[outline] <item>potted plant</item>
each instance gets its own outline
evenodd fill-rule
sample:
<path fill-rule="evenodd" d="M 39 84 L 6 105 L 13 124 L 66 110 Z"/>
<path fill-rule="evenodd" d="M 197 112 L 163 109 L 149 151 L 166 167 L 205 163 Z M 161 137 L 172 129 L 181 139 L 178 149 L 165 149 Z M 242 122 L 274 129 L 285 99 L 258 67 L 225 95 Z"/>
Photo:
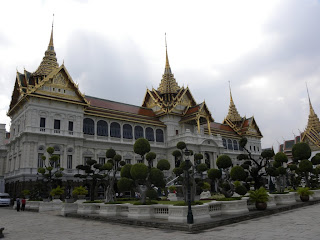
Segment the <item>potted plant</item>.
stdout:
<path fill-rule="evenodd" d="M 314 192 L 308 189 L 310 188 L 307 187 L 301 187 L 297 189 L 297 192 L 300 196 L 300 198 L 302 202 L 306 202 L 309 201 L 309 196 L 313 194 L 314 194 Z"/>
<path fill-rule="evenodd" d="M 59 199 L 62 194 L 64 194 L 64 187 L 60 188 L 62 187 L 58 186 L 57 187 L 51 190 L 50 195 L 53 196 L 54 199 Z"/>
<path fill-rule="evenodd" d="M 255 202 L 255 205 L 258 210 L 265 210 L 267 207 L 267 202 L 269 198 L 268 194 L 265 188 L 261 187 L 258 189 L 253 191 L 249 191 L 249 199 L 253 202 Z"/>
<path fill-rule="evenodd" d="M 75 187 L 73 191 L 72 190 L 72 195 L 75 196 L 77 196 L 78 199 L 83 199 L 86 197 L 84 196 L 88 194 L 88 190 L 84 187 L 82 186 L 78 186 L 80 187 Z"/>

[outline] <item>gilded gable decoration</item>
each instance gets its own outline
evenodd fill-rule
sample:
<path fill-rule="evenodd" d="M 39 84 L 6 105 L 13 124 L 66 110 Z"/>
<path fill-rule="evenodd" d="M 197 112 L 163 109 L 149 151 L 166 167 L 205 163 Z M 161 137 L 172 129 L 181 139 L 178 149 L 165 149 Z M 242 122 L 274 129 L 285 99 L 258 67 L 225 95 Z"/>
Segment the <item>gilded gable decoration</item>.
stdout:
<path fill-rule="evenodd" d="M 319 149 L 320 147 L 320 123 L 319 119 L 312 106 L 309 94 L 308 87 L 307 90 L 309 102 L 309 113 L 307 126 L 302 137 L 302 141 L 309 142 L 311 146 L 313 148 Z M 315 145 L 315 147 L 314 147 L 311 145 Z"/>

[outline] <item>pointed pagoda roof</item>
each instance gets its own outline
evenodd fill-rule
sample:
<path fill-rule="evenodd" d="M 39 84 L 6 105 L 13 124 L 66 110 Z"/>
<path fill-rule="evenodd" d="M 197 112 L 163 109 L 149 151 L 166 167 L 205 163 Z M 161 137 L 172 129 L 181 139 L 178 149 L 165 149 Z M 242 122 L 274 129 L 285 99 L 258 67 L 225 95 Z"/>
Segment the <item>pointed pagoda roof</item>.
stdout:
<path fill-rule="evenodd" d="M 164 73 L 162 76 L 162 78 L 159 86 L 157 90 L 161 93 L 159 94 L 173 94 L 178 92 L 180 88 L 173 75 L 171 69 L 169 62 L 167 48 L 167 42 L 166 45 L 166 61 Z"/>
<path fill-rule="evenodd" d="M 46 76 L 55 69 L 59 67 L 54 49 L 53 38 L 53 23 L 52 25 L 52 29 L 49 44 L 42 61 L 37 69 L 32 75 L 33 76 Z"/>
<path fill-rule="evenodd" d="M 307 89 L 308 96 L 309 102 L 309 115 L 308 119 L 307 130 L 309 130 L 313 129 L 317 132 L 319 133 L 320 131 L 320 123 L 319 119 L 312 106 L 309 94 L 308 87 Z"/>
<path fill-rule="evenodd" d="M 233 101 L 231 90 L 231 88 L 229 84 L 230 96 L 230 101 L 228 114 L 226 118 L 231 121 L 233 122 L 237 122 L 242 120 L 242 118 L 238 112 L 236 107 Z"/>

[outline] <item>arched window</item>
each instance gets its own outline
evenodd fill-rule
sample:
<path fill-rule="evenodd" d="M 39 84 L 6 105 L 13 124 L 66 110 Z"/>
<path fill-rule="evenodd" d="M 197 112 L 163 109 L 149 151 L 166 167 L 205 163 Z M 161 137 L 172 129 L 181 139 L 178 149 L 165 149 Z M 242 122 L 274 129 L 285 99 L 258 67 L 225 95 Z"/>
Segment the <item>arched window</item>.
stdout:
<path fill-rule="evenodd" d="M 135 138 L 135 139 L 142 138 L 143 138 L 144 134 L 143 136 L 143 128 L 140 126 L 135 126 L 134 130 Z"/>
<path fill-rule="evenodd" d="M 89 118 L 85 118 L 83 121 L 83 133 L 86 134 L 90 135 L 94 135 L 94 122 L 93 120 Z"/>
<path fill-rule="evenodd" d="M 233 140 L 234 151 L 235 150 L 239 150 L 238 146 L 238 142 L 235 140 Z"/>
<path fill-rule="evenodd" d="M 120 124 L 116 122 L 112 122 L 110 126 L 110 136 L 112 137 L 121 138 Z"/>
<path fill-rule="evenodd" d="M 206 164 L 208 169 L 210 169 L 210 157 L 208 153 L 205 153 L 204 158 L 205 156 L 205 164 Z"/>
<path fill-rule="evenodd" d="M 104 120 L 99 120 L 97 123 L 97 135 L 100 136 L 108 136 L 108 126 L 107 122 L 103 121 Z"/>
<path fill-rule="evenodd" d="M 149 141 L 154 141 L 154 132 L 152 128 L 148 127 L 146 129 L 146 139 Z"/>
<path fill-rule="evenodd" d="M 227 147 L 226 139 L 222 138 L 224 139 L 222 139 L 224 148 L 226 149 Z"/>
<path fill-rule="evenodd" d="M 156 131 L 156 142 L 164 142 L 164 138 L 163 131 L 164 130 L 158 129 Z"/>
<path fill-rule="evenodd" d="M 234 150 L 233 149 L 232 140 L 230 139 L 228 139 L 228 149 Z"/>
<path fill-rule="evenodd" d="M 132 126 L 128 124 L 124 124 L 123 127 L 123 138 L 127 139 L 131 139 L 133 138 L 132 131 Z"/>

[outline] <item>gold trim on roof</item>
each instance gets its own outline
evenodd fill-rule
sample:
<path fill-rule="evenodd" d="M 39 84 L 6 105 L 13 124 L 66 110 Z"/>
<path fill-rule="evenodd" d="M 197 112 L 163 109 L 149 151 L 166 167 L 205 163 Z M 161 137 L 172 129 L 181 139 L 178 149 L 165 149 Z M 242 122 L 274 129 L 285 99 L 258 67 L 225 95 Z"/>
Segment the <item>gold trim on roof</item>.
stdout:
<path fill-rule="evenodd" d="M 238 112 L 235 105 L 233 101 L 231 90 L 231 87 L 230 89 L 230 102 L 228 114 L 226 118 L 227 119 L 233 122 L 237 122 L 242 120 L 242 118 Z"/>
<path fill-rule="evenodd" d="M 55 69 L 59 67 L 54 49 L 53 38 L 53 24 L 49 43 L 47 50 L 45 51 L 45 55 L 37 70 L 31 75 L 33 76 L 46 76 Z"/>

